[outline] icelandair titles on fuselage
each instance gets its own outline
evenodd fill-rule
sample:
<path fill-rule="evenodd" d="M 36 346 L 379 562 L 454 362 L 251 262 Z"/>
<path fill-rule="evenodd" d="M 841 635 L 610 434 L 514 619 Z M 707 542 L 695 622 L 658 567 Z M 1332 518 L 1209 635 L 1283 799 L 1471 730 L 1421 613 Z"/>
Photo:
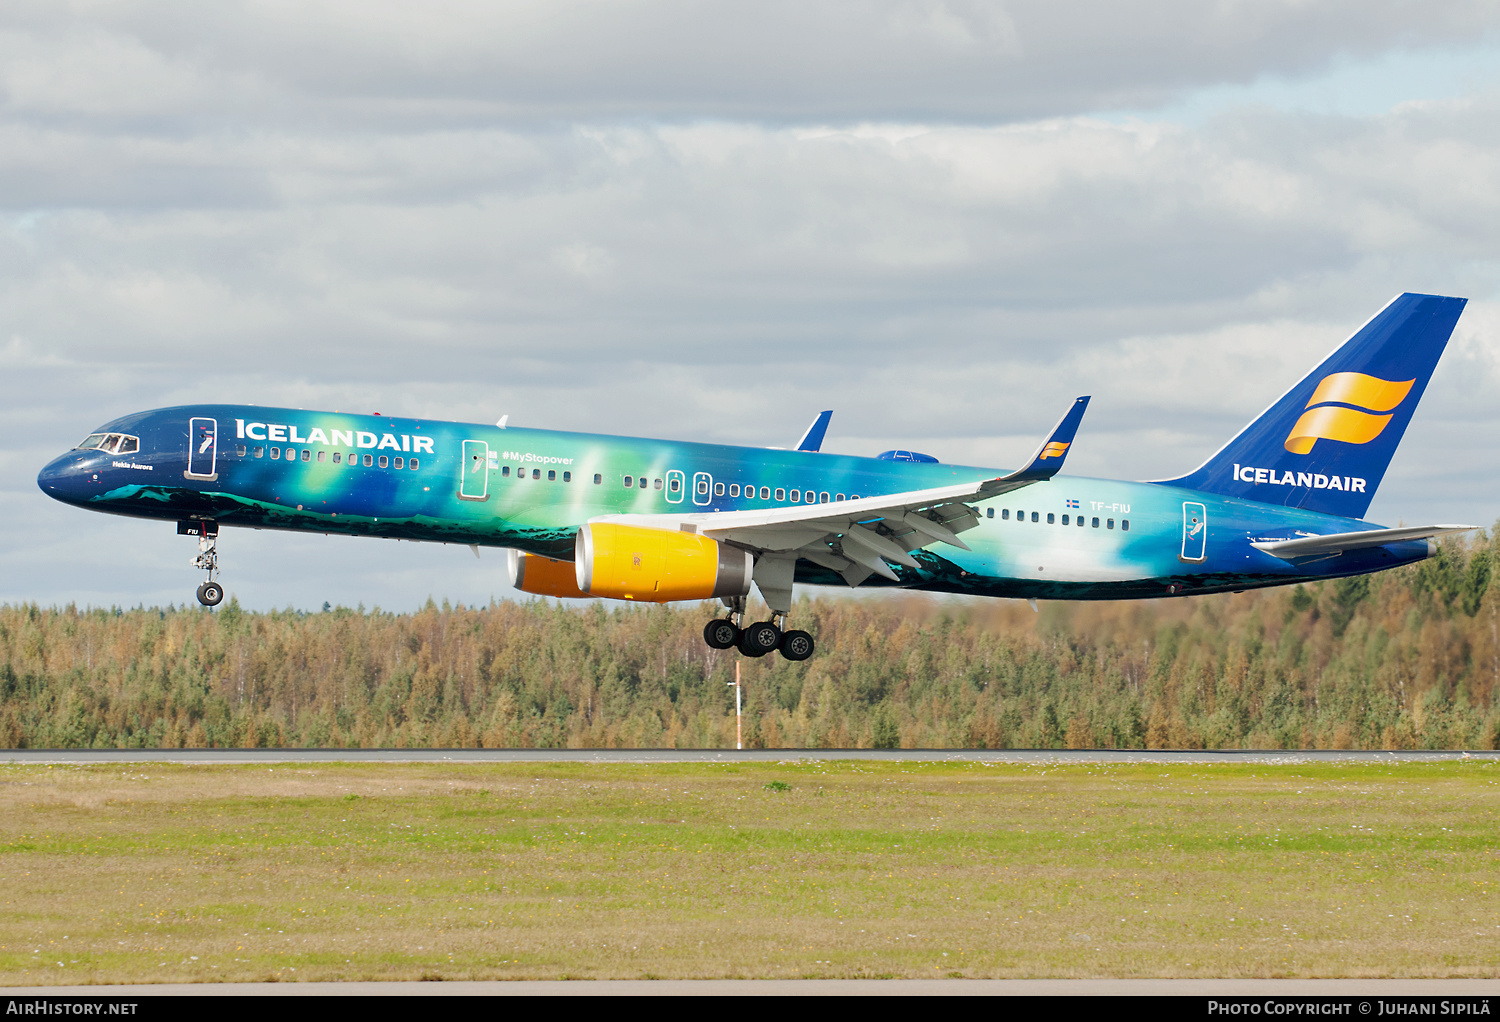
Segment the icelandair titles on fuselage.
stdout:
<path fill-rule="evenodd" d="M 330 429 L 326 432 L 315 426 L 306 437 L 300 435 L 298 425 L 259 423 L 236 419 L 236 435 L 239 439 L 336 447 L 352 447 L 377 450 L 390 449 L 404 452 L 432 454 L 434 440 L 430 437 L 385 433 L 380 435 L 366 431 Z"/>
<path fill-rule="evenodd" d="M 1247 483 L 1362 492 L 1366 492 L 1366 478 L 1331 476 L 1319 473 L 1283 471 L 1278 477 L 1278 470 L 1242 466 L 1236 463 L 1233 468 L 1234 478 L 1238 481 Z"/>

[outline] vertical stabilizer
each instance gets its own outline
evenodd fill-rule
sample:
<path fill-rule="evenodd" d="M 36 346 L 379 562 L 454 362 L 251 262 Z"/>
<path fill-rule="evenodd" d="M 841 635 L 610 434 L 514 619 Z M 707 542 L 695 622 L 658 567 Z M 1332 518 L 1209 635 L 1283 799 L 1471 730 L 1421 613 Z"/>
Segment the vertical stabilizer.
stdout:
<path fill-rule="evenodd" d="M 1184 476 L 1159 483 L 1354 518 L 1363 518 L 1464 307 L 1467 299 L 1406 293 L 1393 300 L 1321 364 L 1199 468 Z"/>

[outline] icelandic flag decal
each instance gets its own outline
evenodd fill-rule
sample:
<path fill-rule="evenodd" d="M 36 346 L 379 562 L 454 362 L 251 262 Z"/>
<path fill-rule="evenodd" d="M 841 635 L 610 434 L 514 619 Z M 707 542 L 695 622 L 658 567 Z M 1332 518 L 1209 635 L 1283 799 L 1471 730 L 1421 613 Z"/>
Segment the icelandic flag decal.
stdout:
<path fill-rule="evenodd" d="M 1067 508 L 1074 509 L 1078 509 L 1080 506 L 1080 501 L 1073 499 L 1067 499 L 1065 505 Z"/>

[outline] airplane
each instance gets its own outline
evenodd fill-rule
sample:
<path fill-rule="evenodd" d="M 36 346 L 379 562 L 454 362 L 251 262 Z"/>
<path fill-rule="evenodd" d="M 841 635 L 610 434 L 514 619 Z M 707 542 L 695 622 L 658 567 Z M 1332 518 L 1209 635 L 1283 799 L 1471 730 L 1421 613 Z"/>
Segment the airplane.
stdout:
<path fill-rule="evenodd" d="M 1133 482 L 1060 475 L 1090 398 L 1078 397 L 1022 468 L 1009 472 L 952 464 L 908 450 L 863 457 L 820 453 L 831 412 L 822 412 L 793 451 L 544 430 L 387 416 L 206 403 L 140 412 L 109 421 L 41 470 L 37 484 L 49 497 L 90 510 L 176 523 L 178 533 L 198 538 L 195 567 L 208 573 L 196 596 L 209 608 L 222 601 L 217 542 L 222 526 L 318 532 L 506 548 L 510 580 L 522 593 L 652 603 L 719 599 L 727 610 L 703 628 L 708 646 L 802 661 L 814 654 L 814 636 L 789 626 L 794 585 L 877 587 L 1007 598 L 1099 600 L 1178 597 L 1308 582 L 1380 571 L 1433 556 L 1436 536 L 1477 528 L 1458 524 L 1389 528 L 1362 520 L 1467 300 L 1408 292 L 1394 299 L 1201 466 L 1177 478 Z M 752 585 L 759 590 L 771 619 L 745 622 Z"/>

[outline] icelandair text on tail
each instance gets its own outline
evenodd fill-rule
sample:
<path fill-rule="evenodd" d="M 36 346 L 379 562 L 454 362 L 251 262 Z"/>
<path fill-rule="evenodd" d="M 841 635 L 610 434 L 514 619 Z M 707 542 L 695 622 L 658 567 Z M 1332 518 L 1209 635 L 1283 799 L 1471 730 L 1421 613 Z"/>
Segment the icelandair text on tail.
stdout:
<path fill-rule="evenodd" d="M 1233 467 L 1234 478 L 1239 482 L 1320 489 L 1342 490 L 1362 493 L 1366 491 L 1366 478 L 1331 476 L 1318 473 L 1284 471 L 1278 476 L 1278 470 L 1242 466 L 1237 463 Z"/>

